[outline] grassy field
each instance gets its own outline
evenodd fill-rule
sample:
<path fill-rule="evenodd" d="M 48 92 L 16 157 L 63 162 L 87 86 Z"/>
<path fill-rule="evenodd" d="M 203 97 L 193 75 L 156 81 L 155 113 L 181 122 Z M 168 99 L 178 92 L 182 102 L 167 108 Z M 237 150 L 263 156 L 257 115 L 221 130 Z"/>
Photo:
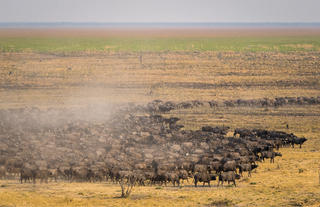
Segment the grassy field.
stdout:
<path fill-rule="evenodd" d="M 320 30 L 315 28 L 295 29 L 290 28 L 284 29 L 223 29 L 154 29 L 153 30 L 147 29 L 90 29 L 19 29 L 0 29 L 0 51 L 5 52 L 18 52 L 29 51 L 47 53 L 73 53 L 86 51 L 89 52 L 108 52 L 112 51 L 133 52 L 189 51 L 222 51 L 245 52 L 268 52 L 319 51 L 320 47 Z"/>
<path fill-rule="evenodd" d="M 142 51 L 150 51 L 154 52 L 163 51 L 224 51 L 247 52 L 272 51 L 280 52 L 301 51 L 319 51 L 320 47 L 320 37 L 317 36 L 313 37 L 225 37 L 203 38 L 154 38 L 150 37 L 144 38 L 121 38 L 111 37 L 107 38 L 99 37 L 81 37 L 77 38 L 71 37 L 14 37 L 0 37 L 0 50 L 3 52 L 20 52 L 27 51 L 53 53 L 63 53 L 85 51 L 133 51 L 137 52 Z"/>
<path fill-rule="evenodd" d="M 126 37 L 88 37 L 54 36 L 40 37 L 36 35 L 25 37 L 0 35 L 0 108 L 5 109 L 36 106 L 41 108 L 56 107 L 71 108 L 77 106 L 111 103 L 115 104 L 131 102 L 143 104 L 156 99 L 167 101 L 179 101 L 198 100 L 202 101 L 284 97 L 313 96 L 320 96 L 320 35 L 297 35 L 257 36 L 228 34 L 224 37 L 205 35 L 201 36 L 167 37 L 139 36 L 130 38 Z M 309 139 L 301 149 L 284 148 L 280 150 L 284 157 L 276 158 L 275 164 L 261 163 L 250 179 L 246 177 L 240 180 L 237 187 L 216 187 L 216 182 L 212 188 L 205 187 L 193 188 L 191 180 L 181 188 L 149 186 L 143 187 L 135 187 L 130 198 L 120 200 L 120 186 L 109 183 L 79 183 L 19 184 L 18 181 L 0 180 L 0 206 L 229 206 L 320 206 L 319 166 L 320 162 L 320 105 L 287 105 L 279 108 L 267 107 L 224 107 L 210 108 L 206 106 L 189 110 L 176 110 L 167 115 L 178 116 L 187 129 L 197 129 L 203 125 L 223 125 L 230 126 L 232 130 L 239 127 L 261 128 L 291 132 Z M 290 126 L 287 130 L 286 123 Z"/>

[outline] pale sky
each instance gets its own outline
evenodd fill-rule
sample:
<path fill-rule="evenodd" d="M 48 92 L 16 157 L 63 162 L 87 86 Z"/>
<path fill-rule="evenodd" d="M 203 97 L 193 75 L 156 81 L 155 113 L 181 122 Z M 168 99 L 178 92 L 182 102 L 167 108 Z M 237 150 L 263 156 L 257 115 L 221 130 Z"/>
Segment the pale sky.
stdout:
<path fill-rule="evenodd" d="M 251 22 L 320 22 L 320 0 L 0 0 L 0 22 L 152 22 Z"/>

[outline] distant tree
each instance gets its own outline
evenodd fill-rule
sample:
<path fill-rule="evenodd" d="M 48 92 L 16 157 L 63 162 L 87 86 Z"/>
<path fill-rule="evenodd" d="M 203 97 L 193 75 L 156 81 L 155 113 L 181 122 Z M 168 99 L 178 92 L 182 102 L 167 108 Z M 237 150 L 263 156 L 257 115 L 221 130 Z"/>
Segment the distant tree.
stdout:
<path fill-rule="evenodd" d="M 125 198 L 129 197 L 132 191 L 132 190 L 136 183 L 136 176 L 132 175 L 127 175 L 129 176 L 126 176 L 120 179 L 119 183 L 121 187 L 121 198 Z"/>

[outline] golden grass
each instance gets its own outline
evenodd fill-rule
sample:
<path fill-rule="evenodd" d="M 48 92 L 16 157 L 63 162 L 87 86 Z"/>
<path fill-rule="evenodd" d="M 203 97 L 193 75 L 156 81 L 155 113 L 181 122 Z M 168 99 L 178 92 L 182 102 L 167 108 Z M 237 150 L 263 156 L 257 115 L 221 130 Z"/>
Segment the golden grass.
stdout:
<path fill-rule="evenodd" d="M 144 103 L 156 99 L 179 101 L 198 99 L 203 100 L 210 100 L 214 99 L 221 100 L 241 98 L 257 98 L 283 96 L 318 96 L 320 87 L 319 76 L 319 70 L 320 52 L 298 52 L 285 54 L 272 52 L 252 53 L 220 52 L 157 52 L 143 53 L 143 63 L 139 62 L 140 53 L 111 53 L 82 54 L 70 56 L 60 56 L 30 53 L 0 53 L 0 96 L 4 98 L 0 100 L 0 108 L 36 105 L 45 107 L 61 105 L 67 105 L 85 102 L 108 102 L 116 103 L 133 102 Z"/>
<path fill-rule="evenodd" d="M 23 53 L 0 53 L 0 108 L 7 108 L 28 106 L 49 107 L 70 107 L 98 103 L 123 103 L 128 102 L 143 103 L 156 99 L 175 101 L 197 100 L 216 100 L 260 98 L 266 97 L 271 98 L 282 96 L 320 96 L 319 68 L 320 54 L 316 52 L 300 52 L 284 54 L 271 52 L 267 53 L 204 52 L 200 53 L 176 52 L 160 52 L 158 53 L 143 53 L 143 65 L 139 63 L 139 53 L 112 53 L 82 54 L 70 56 L 56 56 L 45 54 Z M 245 107 L 229 108 L 225 107 L 211 108 L 207 106 L 190 110 L 176 110 L 167 115 L 174 115 L 183 119 L 179 122 L 185 125 L 187 129 L 198 129 L 203 125 L 226 125 L 233 129 L 238 127 L 261 128 L 291 132 L 309 139 L 301 149 L 284 148 L 280 150 L 284 157 L 276 158 L 275 164 L 261 163 L 252 177 L 240 180 L 237 187 L 216 187 L 216 181 L 213 187 L 193 188 L 191 180 L 181 188 L 149 186 L 143 187 L 135 187 L 130 198 L 120 199 L 120 186 L 109 183 L 67 183 L 63 182 L 44 184 L 20 184 L 16 181 L 0 180 L 0 206 L 133 206 L 221 206 L 226 205 L 235 206 L 320 206 L 320 188 L 318 170 L 320 162 L 320 106 L 313 106 L 288 106 L 277 108 L 255 108 Z M 289 123 L 289 129 L 284 128 Z"/>

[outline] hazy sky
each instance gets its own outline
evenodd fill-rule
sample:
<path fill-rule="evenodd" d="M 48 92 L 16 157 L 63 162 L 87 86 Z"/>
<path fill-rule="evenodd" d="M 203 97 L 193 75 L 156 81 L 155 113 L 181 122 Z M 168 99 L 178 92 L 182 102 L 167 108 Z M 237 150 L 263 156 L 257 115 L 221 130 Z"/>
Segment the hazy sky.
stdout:
<path fill-rule="evenodd" d="M 0 0 L 0 22 L 320 22 L 320 0 Z"/>

